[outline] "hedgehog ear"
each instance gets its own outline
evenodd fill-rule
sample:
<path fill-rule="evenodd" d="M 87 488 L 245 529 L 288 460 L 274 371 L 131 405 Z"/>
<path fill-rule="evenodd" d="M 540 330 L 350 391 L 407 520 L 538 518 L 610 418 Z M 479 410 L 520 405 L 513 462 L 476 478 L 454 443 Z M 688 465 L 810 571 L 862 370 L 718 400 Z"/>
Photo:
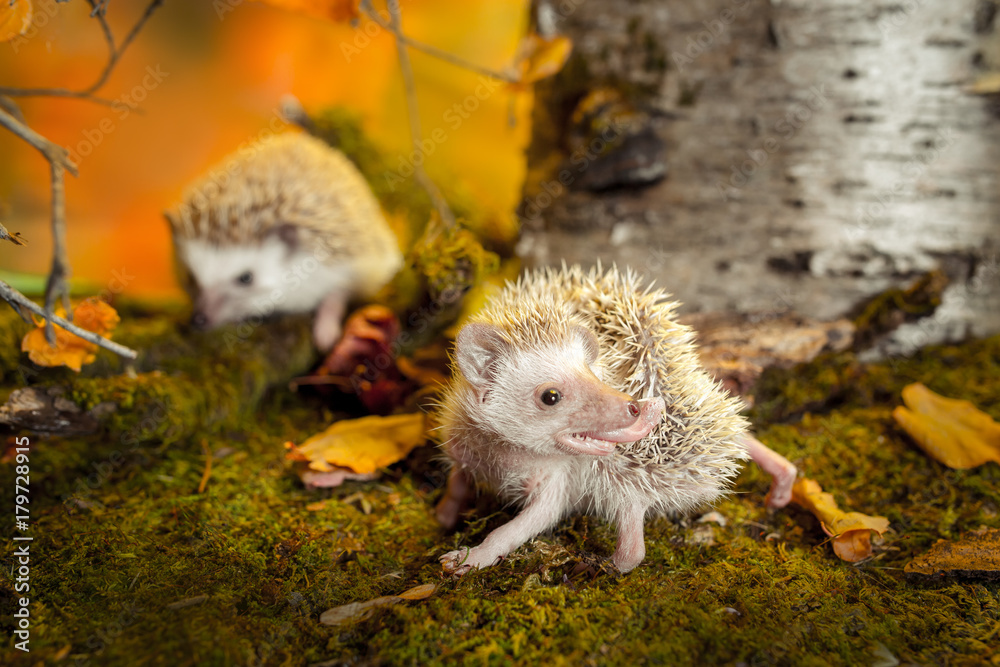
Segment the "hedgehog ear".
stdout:
<path fill-rule="evenodd" d="M 498 327 L 482 323 L 469 323 L 461 329 L 456 340 L 456 361 L 463 376 L 476 390 L 482 400 L 489 386 L 495 378 L 496 372 L 495 362 L 504 348 L 504 344 L 501 331 Z"/>
<path fill-rule="evenodd" d="M 582 326 L 573 326 L 570 330 L 570 335 L 576 339 L 583 347 L 586 355 L 586 361 L 589 366 L 596 362 L 599 355 L 599 342 L 595 334 L 590 330 Z"/>

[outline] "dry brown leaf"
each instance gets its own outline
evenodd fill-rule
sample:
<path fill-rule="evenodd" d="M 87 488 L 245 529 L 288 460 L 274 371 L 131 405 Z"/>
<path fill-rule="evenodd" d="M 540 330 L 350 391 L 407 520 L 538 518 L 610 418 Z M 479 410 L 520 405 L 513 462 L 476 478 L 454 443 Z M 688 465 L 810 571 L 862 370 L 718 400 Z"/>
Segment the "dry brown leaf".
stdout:
<path fill-rule="evenodd" d="M 377 607 L 398 603 L 408 600 L 412 601 L 425 599 L 431 596 L 436 590 L 436 584 L 425 584 L 410 589 L 396 596 L 386 596 L 359 603 L 350 603 L 326 610 L 320 617 L 320 622 L 325 625 L 334 626 L 349 622 L 361 620 L 371 615 Z"/>
<path fill-rule="evenodd" d="M 826 493 L 816 481 L 806 478 L 800 478 L 793 484 L 792 501 L 813 513 L 820 521 L 824 531 L 833 538 L 834 553 L 843 560 L 850 562 L 857 562 L 871 555 L 870 531 L 874 530 L 880 534 L 888 530 L 889 522 L 885 517 L 867 515 L 857 512 L 845 512 L 840 510 L 832 494 Z"/>
<path fill-rule="evenodd" d="M 98 348 L 96 344 L 86 341 L 54 324 L 56 339 L 56 345 L 51 347 L 45 337 L 43 320 L 22 339 L 21 350 L 29 353 L 29 358 L 37 365 L 50 367 L 64 365 L 79 373 L 83 365 L 93 362 Z M 74 309 L 73 323 L 83 329 L 96 333 L 108 339 L 120 320 L 116 310 L 96 296 L 81 301 Z M 56 314 L 60 316 L 66 316 L 64 311 L 57 309 Z"/>
<path fill-rule="evenodd" d="M 379 416 L 369 416 L 358 419 L 338 421 L 323 432 L 309 438 L 300 447 L 286 442 L 287 459 L 308 462 L 310 470 L 321 472 L 331 472 L 337 467 L 348 468 L 356 473 L 368 474 L 402 459 L 414 448 L 426 441 L 425 417 L 421 414 L 405 414 L 385 417 Z"/>
<path fill-rule="evenodd" d="M 945 398 L 933 392 L 918 382 L 903 388 L 902 397 L 906 407 L 898 406 L 892 413 L 897 422 L 930 457 L 952 468 L 959 469 L 973 468 L 990 461 L 1000 463 L 1000 425 L 968 401 Z"/>
<path fill-rule="evenodd" d="M 33 13 L 31 0 L 0 0 L 0 42 L 5 42 L 25 33 L 31 25 Z"/>
<path fill-rule="evenodd" d="M 260 2 L 289 11 L 300 13 L 314 17 L 344 22 L 358 18 L 359 14 L 359 0 L 256 0 Z"/>
<path fill-rule="evenodd" d="M 545 38 L 535 33 L 530 33 L 522 40 L 518 47 L 518 54 L 515 60 L 515 66 L 518 76 L 518 81 L 508 85 L 515 90 L 525 90 L 534 82 L 554 75 L 560 71 L 567 61 L 572 51 L 572 41 L 567 37 L 560 35 L 550 38 Z"/>

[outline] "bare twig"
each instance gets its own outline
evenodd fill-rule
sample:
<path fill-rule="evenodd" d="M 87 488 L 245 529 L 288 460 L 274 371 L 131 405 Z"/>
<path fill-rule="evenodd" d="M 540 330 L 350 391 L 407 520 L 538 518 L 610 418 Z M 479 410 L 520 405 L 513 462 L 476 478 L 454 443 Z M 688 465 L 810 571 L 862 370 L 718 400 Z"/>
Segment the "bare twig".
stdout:
<path fill-rule="evenodd" d="M 48 315 L 46 325 L 46 338 L 51 345 L 55 344 L 55 334 L 52 322 L 53 306 L 57 297 L 61 297 L 68 320 L 72 320 L 68 287 L 66 281 L 69 271 L 65 245 L 65 195 L 63 166 L 55 162 L 51 162 L 52 215 L 53 257 L 45 292 L 45 310 Z"/>
<path fill-rule="evenodd" d="M 15 97 L 43 96 L 62 97 L 81 99 L 108 106 L 114 106 L 122 103 L 93 95 L 98 90 L 104 86 L 117 63 L 125 51 L 157 8 L 162 4 L 164 0 L 151 0 L 143 13 L 120 44 L 116 48 L 113 35 L 105 17 L 106 2 L 97 3 L 93 0 L 87 0 L 92 8 L 92 14 L 100 22 L 108 47 L 108 60 L 98 78 L 89 86 L 81 90 L 72 90 L 64 88 L 22 88 L 0 87 L 0 95 Z"/>
<path fill-rule="evenodd" d="M 379 15 L 372 5 L 370 0 L 362 0 L 359 7 L 368 17 L 383 28 L 392 32 L 398 41 L 416 50 L 454 65 L 494 79 L 510 83 L 518 83 L 519 79 L 515 76 L 487 68 L 471 62 L 433 46 L 417 41 L 403 34 L 398 24 L 398 6 L 397 11 L 397 17 L 393 17 L 392 2 L 389 3 L 390 15 L 389 21 Z"/>
<path fill-rule="evenodd" d="M 24 308 L 37 315 L 53 322 L 73 334 L 89 342 L 93 343 L 122 357 L 135 360 L 138 356 L 136 351 L 107 339 L 93 332 L 83 329 L 56 315 L 47 315 L 44 309 L 33 301 L 27 298 L 4 281 L 0 280 L 0 297 L 10 304 Z"/>
<path fill-rule="evenodd" d="M 400 37 L 402 33 L 400 22 L 399 0 L 387 0 L 391 19 L 391 29 L 396 38 L 397 53 L 405 89 L 407 106 L 407 112 L 412 140 L 415 150 L 419 152 L 423 150 L 421 145 L 422 137 L 414 78 L 406 46 Z M 442 221 L 448 227 L 453 228 L 457 225 L 454 215 L 440 191 L 426 173 L 422 164 L 414 163 L 414 176 L 430 197 Z"/>
<path fill-rule="evenodd" d="M 64 148 L 55 144 L 30 128 L 5 110 L 0 109 L 0 126 L 4 127 L 39 151 L 49 162 L 58 164 L 75 176 L 78 175 L 76 167 L 70 160 L 68 151 Z"/>
<path fill-rule="evenodd" d="M 66 171 L 76 176 L 78 172 L 66 149 L 55 144 L 28 127 L 18 106 L 10 97 L 45 96 L 83 99 L 113 107 L 122 103 L 98 97 L 94 95 L 107 81 L 122 55 L 163 0 L 151 0 L 143 13 L 120 44 L 116 47 L 113 33 L 105 15 L 108 0 L 87 0 L 100 26 L 108 47 L 108 60 L 96 80 L 87 88 L 75 91 L 63 88 L 39 88 L 31 89 L 0 87 L 0 125 L 40 151 L 51 167 L 53 258 L 45 292 L 45 305 L 44 310 L 5 283 L 1 283 L 0 295 L 20 313 L 18 304 L 45 318 L 46 340 L 54 346 L 56 339 L 53 322 L 82 338 L 132 360 L 137 356 L 134 351 L 75 326 L 65 319 L 55 316 L 53 308 L 57 299 L 61 299 L 68 317 L 72 318 L 67 281 L 69 270 L 65 238 L 65 196 L 64 177 Z"/>

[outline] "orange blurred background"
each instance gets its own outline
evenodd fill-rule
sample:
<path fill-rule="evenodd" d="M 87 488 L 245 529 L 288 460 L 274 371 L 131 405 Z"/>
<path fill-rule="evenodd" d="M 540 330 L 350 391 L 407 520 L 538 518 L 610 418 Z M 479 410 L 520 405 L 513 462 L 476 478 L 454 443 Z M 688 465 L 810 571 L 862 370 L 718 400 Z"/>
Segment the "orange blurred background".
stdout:
<path fill-rule="evenodd" d="M 95 292 L 123 283 L 127 293 L 157 296 L 177 295 L 169 234 L 161 212 L 179 197 L 184 185 L 244 142 L 253 140 L 269 127 L 288 127 L 275 117 L 282 97 L 291 92 L 310 113 L 331 105 L 344 105 L 359 115 L 371 137 L 388 150 L 410 152 L 402 84 L 392 35 L 362 20 L 358 28 L 286 12 L 260 3 L 240 0 L 168 0 L 147 23 L 98 95 L 136 104 L 141 113 L 81 101 L 46 97 L 17 99 L 31 128 L 74 152 L 80 177 L 67 176 L 67 220 L 69 253 L 74 277 L 92 283 Z M 446 111 L 475 92 L 480 76 L 411 50 L 424 136 L 443 128 L 446 138 L 427 159 L 428 172 L 456 177 L 484 206 L 510 212 L 517 203 L 524 174 L 523 151 L 529 136 L 530 93 L 511 94 L 502 85 L 457 127 Z M 107 58 L 101 29 L 82 0 L 57 5 L 54 0 L 35 0 L 35 27 L 22 38 L 0 45 L 0 86 L 85 88 L 96 79 Z M 408 35 L 495 70 L 508 66 L 527 24 L 526 0 L 402 0 L 402 27 Z M 0 222 L 29 241 L 28 248 L 0 243 L 0 270 L 47 274 L 51 254 L 48 163 L 33 149 L 0 128 Z M 119 43 L 146 6 L 146 2 L 110 2 L 107 16 Z M 515 123 L 511 127 L 509 110 L 513 102 Z"/>

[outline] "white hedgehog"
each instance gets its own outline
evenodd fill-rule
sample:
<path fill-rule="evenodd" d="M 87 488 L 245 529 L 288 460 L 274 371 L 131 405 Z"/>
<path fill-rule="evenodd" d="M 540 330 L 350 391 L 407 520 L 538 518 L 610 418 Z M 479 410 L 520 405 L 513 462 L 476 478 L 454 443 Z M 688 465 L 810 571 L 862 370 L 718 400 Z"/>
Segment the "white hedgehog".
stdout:
<path fill-rule="evenodd" d="M 644 558 L 643 522 L 647 514 L 687 512 L 726 493 L 743 460 L 751 457 L 775 478 L 769 504 L 778 507 L 788 503 L 796 472 L 793 465 L 749 435 L 739 400 L 731 396 L 701 368 L 691 329 L 674 321 L 675 306 L 662 291 L 643 289 L 636 274 L 597 268 L 585 274 L 579 267 L 537 271 L 510 285 L 458 332 L 454 372 L 439 413 L 444 449 L 453 463 L 446 494 L 436 509 L 439 522 L 453 528 L 474 484 L 491 487 L 504 499 L 524 506 L 514 519 L 490 533 L 480 546 L 452 551 L 440 559 L 447 570 L 458 573 L 488 566 L 573 512 L 593 513 L 617 524 L 618 542 L 612 561 L 622 572 L 631 570 Z"/>
<path fill-rule="evenodd" d="M 264 139 L 234 153 L 186 190 L 183 201 L 165 214 L 171 225 L 177 258 L 187 273 L 185 282 L 195 303 L 192 323 L 203 329 L 276 312 L 317 312 L 313 339 L 321 350 L 329 349 L 340 336 L 343 316 L 349 299 L 371 296 L 395 274 L 402 262 L 398 245 L 365 179 L 344 155 L 318 139 L 305 134 L 287 133 Z"/>

